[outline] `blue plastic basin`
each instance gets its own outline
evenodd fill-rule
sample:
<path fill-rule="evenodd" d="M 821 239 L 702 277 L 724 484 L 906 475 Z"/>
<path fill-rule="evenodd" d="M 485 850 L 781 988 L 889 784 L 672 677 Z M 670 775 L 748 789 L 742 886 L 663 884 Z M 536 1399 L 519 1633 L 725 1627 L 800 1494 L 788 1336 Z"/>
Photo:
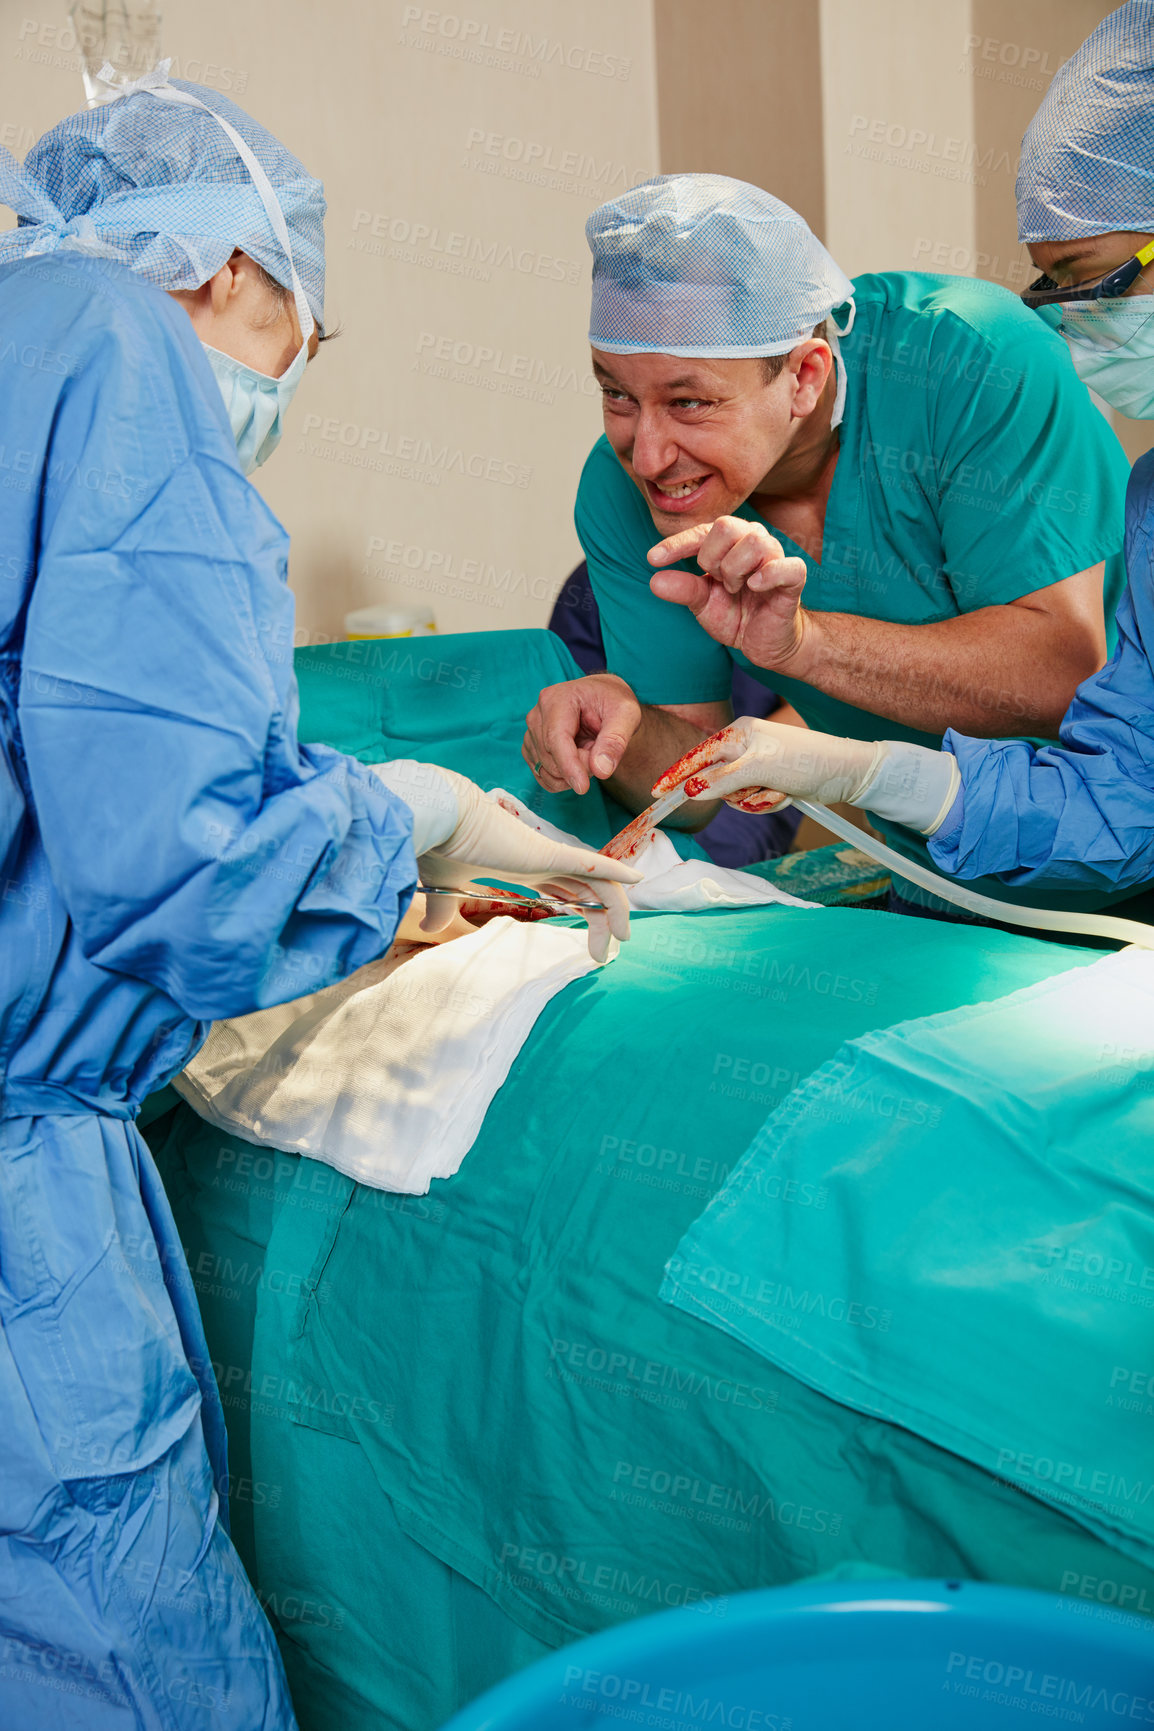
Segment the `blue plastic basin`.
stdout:
<path fill-rule="evenodd" d="M 445 1731 L 558 1731 L 615 1725 L 684 1731 L 952 1731 L 956 1727 L 1080 1726 L 1091 1729 L 1154 1726 L 1154 1622 L 1075 1598 L 975 1583 L 882 1580 L 767 1589 L 627 1623 L 560 1650 L 485 1694 L 450 1721 Z"/>

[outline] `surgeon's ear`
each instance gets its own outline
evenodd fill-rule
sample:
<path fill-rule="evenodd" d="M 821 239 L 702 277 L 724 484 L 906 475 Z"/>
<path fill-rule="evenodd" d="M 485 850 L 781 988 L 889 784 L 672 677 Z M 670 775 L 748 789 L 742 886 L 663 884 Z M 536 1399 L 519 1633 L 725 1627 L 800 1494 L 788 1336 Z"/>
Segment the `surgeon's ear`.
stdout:
<path fill-rule="evenodd" d="M 791 407 L 794 417 L 803 417 L 812 413 L 821 398 L 833 368 L 833 355 L 829 344 L 820 338 L 812 338 L 803 342 L 790 352 L 788 359 L 788 371 L 794 382 L 794 393 Z"/>
<path fill-rule="evenodd" d="M 212 311 L 218 318 L 230 310 L 230 304 L 244 292 L 244 272 L 247 265 L 251 270 L 251 263 L 238 248 L 220 269 L 202 288 L 209 290 L 209 302 Z"/>
<path fill-rule="evenodd" d="M 213 320 L 225 316 L 240 286 L 238 263 L 245 255 L 235 250 L 229 260 L 211 277 L 197 288 L 190 290 L 168 290 L 169 295 L 185 308 L 198 334 L 203 338 L 206 330 Z"/>

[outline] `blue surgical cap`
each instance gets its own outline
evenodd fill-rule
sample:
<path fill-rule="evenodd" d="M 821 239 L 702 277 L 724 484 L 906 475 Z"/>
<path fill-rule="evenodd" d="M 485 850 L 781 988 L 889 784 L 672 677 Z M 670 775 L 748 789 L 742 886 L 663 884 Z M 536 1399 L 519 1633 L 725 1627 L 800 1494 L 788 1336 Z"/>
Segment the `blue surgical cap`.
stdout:
<path fill-rule="evenodd" d="M 1120 231 L 1154 232 L 1154 0 L 1131 0 L 1108 16 L 1056 75 L 1023 140 L 1016 188 L 1020 238 L 1023 242 L 1054 241 Z"/>
<path fill-rule="evenodd" d="M 851 299 L 854 286 L 797 213 L 762 189 L 732 178 L 709 174 L 656 176 L 595 210 L 585 230 L 593 256 L 593 286 L 590 343 L 613 354 L 652 352 L 700 358 L 739 358 L 787 353 L 836 308 Z"/>
<path fill-rule="evenodd" d="M 316 324 L 323 331 L 325 201 L 322 186 L 273 135 L 220 93 L 188 82 L 157 77 L 150 82 L 196 98 L 201 107 L 161 99 L 143 88 L 62 121 L 32 146 L 21 169 L 9 152 L 0 148 L 0 201 L 17 211 L 20 226 L 0 233 L 0 262 L 69 245 L 119 258 L 141 276 L 167 290 L 196 289 L 216 273 L 239 247 L 286 287 L 293 288 L 293 265 Z M 234 128 L 264 171 L 283 216 L 292 255 L 290 260 L 246 163 L 214 114 Z"/>

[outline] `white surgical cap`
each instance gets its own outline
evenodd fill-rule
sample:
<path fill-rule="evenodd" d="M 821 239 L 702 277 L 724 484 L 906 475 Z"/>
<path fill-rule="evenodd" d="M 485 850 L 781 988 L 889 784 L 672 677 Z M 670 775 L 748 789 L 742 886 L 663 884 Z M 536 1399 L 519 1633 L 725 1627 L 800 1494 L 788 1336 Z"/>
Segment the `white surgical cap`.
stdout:
<path fill-rule="evenodd" d="M 1016 188 L 1020 238 L 1023 242 L 1054 241 L 1120 231 L 1154 232 L 1154 0 L 1131 0 L 1107 17 L 1056 75 L 1023 140 Z"/>
<path fill-rule="evenodd" d="M 285 287 L 295 290 L 294 268 L 307 304 L 302 310 L 302 330 L 307 328 L 309 313 L 323 331 L 325 201 L 322 186 L 274 136 L 221 94 L 184 80 L 165 81 L 166 62 L 135 91 L 100 107 L 67 117 L 32 146 L 22 167 L 0 147 L 0 201 L 16 211 L 20 226 L 0 233 L 0 263 L 73 245 L 121 260 L 139 275 L 167 290 L 195 289 L 211 278 L 239 247 Z M 263 171 L 275 207 L 271 214 L 239 149 L 214 115 L 228 124 Z M 161 99 L 149 93 L 148 86 L 182 92 L 196 104 Z"/>
<path fill-rule="evenodd" d="M 585 230 L 593 256 L 593 293 L 589 339 L 595 348 L 614 353 L 659 353 L 699 358 L 739 358 L 787 353 L 835 309 L 852 299 L 853 284 L 794 210 L 761 189 L 730 177 L 707 174 L 657 176 L 595 210 Z"/>

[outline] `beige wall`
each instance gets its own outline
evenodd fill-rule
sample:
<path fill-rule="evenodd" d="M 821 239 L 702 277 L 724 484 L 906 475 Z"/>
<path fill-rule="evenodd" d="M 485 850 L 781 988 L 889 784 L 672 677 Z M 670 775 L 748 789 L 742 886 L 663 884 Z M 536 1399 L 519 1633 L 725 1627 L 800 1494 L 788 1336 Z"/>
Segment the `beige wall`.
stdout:
<path fill-rule="evenodd" d="M 303 641 L 341 634 L 345 610 L 378 601 L 432 603 L 442 630 L 543 624 L 563 577 L 580 556 L 570 516 L 582 459 L 601 428 L 587 363 L 588 257 L 582 226 L 590 209 L 658 168 L 652 13 L 649 0 L 494 0 L 437 11 L 377 0 L 245 0 L 163 0 L 165 52 L 176 56 L 173 71 L 231 93 L 293 148 L 328 189 L 328 315 L 344 331 L 312 364 L 290 412 L 290 432 L 257 483 L 293 534 L 292 574 Z M 63 114 L 83 106 L 83 90 L 63 0 L 0 0 L 0 112 L 17 155 Z"/>
<path fill-rule="evenodd" d="M 851 0 L 820 0 L 824 135 L 826 171 L 826 244 L 848 274 L 925 266 L 927 252 L 941 236 L 967 260 L 973 257 L 975 230 L 973 187 L 975 147 L 971 85 L 958 69 L 959 49 L 969 24 L 970 0 L 873 0 L 864 5 Z"/>
<path fill-rule="evenodd" d="M 825 231 L 825 183 L 821 119 L 820 12 L 813 0 L 708 0 L 708 29 L 702 29 L 703 9 L 691 0 L 655 0 L 656 61 L 661 172 L 693 171 L 723 173 L 765 187 L 801 213 L 819 236 Z"/>

